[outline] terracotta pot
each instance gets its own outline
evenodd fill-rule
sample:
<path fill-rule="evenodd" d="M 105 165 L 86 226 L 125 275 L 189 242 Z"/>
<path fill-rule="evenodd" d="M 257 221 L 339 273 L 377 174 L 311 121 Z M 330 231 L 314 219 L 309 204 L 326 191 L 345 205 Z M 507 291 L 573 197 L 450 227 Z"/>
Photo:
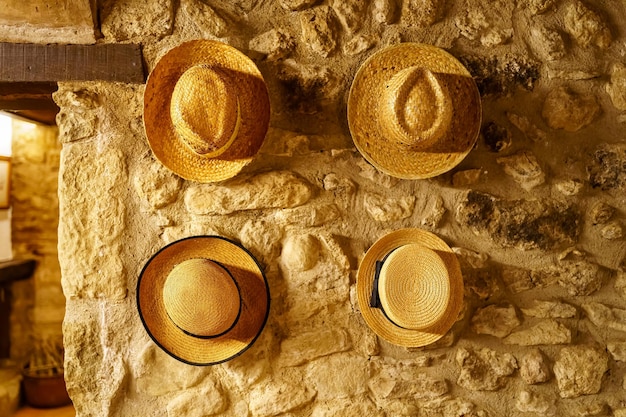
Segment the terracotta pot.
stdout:
<path fill-rule="evenodd" d="M 71 404 L 71 400 L 67 392 L 63 373 L 49 376 L 35 375 L 31 375 L 25 370 L 23 374 L 23 387 L 24 397 L 27 404 L 33 407 L 40 408 L 50 408 L 63 406 Z"/>

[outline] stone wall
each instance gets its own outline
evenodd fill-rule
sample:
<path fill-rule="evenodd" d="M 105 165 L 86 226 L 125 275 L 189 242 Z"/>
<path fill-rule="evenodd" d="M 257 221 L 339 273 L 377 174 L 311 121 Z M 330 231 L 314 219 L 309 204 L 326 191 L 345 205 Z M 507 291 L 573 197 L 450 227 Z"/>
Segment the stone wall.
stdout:
<path fill-rule="evenodd" d="M 102 42 L 140 42 L 150 71 L 164 52 L 186 40 L 201 38 L 222 39 L 255 59 L 269 86 L 272 105 L 271 128 L 259 156 L 235 179 L 212 185 L 184 181 L 161 166 L 151 154 L 142 126 L 143 86 L 108 83 L 62 83 L 54 98 L 61 108 L 58 118 L 61 139 L 59 252 L 68 306 L 64 323 L 67 386 L 80 416 L 420 416 L 493 416 L 529 415 L 626 416 L 626 291 L 624 223 L 626 214 L 626 148 L 622 134 L 626 104 L 626 63 L 622 63 L 626 6 L 621 2 L 565 0 L 482 1 L 394 0 L 236 0 L 161 0 L 148 3 L 108 0 L 100 3 Z M 398 180 L 374 170 L 354 148 L 347 127 L 345 107 L 351 80 L 362 61 L 383 46 L 404 41 L 419 41 L 443 47 L 464 62 L 477 81 L 483 100 L 483 128 L 477 145 L 455 170 L 430 180 Z M 197 234 L 217 234 L 242 242 L 264 266 L 272 294 L 270 318 L 259 340 L 240 357 L 215 367 L 193 367 L 170 358 L 149 339 L 137 314 L 135 294 L 138 275 L 150 256 L 170 241 Z M 355 276 L 361 257 L 375 240 L 391 230 L 416 226 L 435 232 L 453 247 L 460 258 L 465 282 L 464 307 L 457 323 L 443 339 L 424 349 L 402 349 L 377 338 L 360 317 L 355 292 Z"/>
<path fill-rule="evenodd" d="M 27 359 L 33 344 L 33 338 L 60 337 L 65 309 L 65 298 L 62 292 L 60 267 L 58 259 L 57 234 L 59 213 L 57 192 L 58 188 L 59 157 L 61 149 L 57 128 L 14 120 L 13 125 L 12 156 L 12 187 L 11 191 L 12 217 L 12 242 L 14 259 L 33 259 L 38 262 L 32 278 L 14 283 L 12 287 L 14 301 L 11 316 L 11 358 L 23 362 Z"/>

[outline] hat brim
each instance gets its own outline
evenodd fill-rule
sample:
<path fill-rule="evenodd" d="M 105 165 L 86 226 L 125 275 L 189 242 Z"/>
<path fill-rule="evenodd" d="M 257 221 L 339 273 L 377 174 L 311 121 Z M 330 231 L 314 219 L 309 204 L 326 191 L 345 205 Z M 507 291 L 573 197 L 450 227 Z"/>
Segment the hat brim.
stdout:
<path fill-rule="evenodd" d="M 443 50 L 434 46 L 416 43 L 403 43 L 383 49 L 371 56 L 361 65 L 354 78 L 348 97 L 347 115 L 350 132 L 355 145 L 364 158 L 379 170 L 391 176 L 406 179 L 420 179 L 433 177 L 448 171 L 461 162 L 473 147 L 477 139 L 480 128 L 482 113 L 479 91 L 469 72 L 455 57 Z M 446 85 L 451 95 L 453 106 L 452 124 L 446 135 L 435 143 L 423 149 L 414 149 L 389 139 L 380 129 L 381 101 L 382 91 L 386 83 L 400 70 L 416 66 L 432 71 Z"/>
<path fill-rule="evenodd" d="M 378 336 L 393 344 L 405 347 L 420 347 L 433 343 L 445 335 L 456 321 L 463 305 L 464 285 L 459 262 L 449 246 L 437 236 L 424 230 L 411 228 L 394 231 L 384 236 L 374 243 L 366 253 L 360 264 L 357 275 L 357 293 L 359 308 L 366 323 Z M 413 330 L 400 327 L 390 321 L 381 309 L 371 307 L 370 303 L 376 267 L 376 261 L 380 261 L 393 250 L 403 245 L 417 243 L 437 252 L 447 267 L 450 281 L 450 297 L 445 311 L 437 322 L 427 328 L 419 330 Z"/>
<path fill-rule="evenodd" d="M 262 75 L 252 60 L 233 47 L 217 41 L 207 40 L 197 40 L 184 43 L 174 48 L 161 58 L 148 78 L 144 95 L 144 126 L 149 144 L 156 158 L 166 167 L 185 179 L 201 182 L 218 182 L 233 177 L 252 161 L 262 144 L 269 125 L 270 111 L 269 94 Z M 219 69 L 230 77 L 237 92 L 241 114 L 241 125 L 236 139 L 225 152 L 216 157 L 207 157 L 195 152 L 177 136 L 170 114 L 170 104 L 173 91 L 178 80 L 186 70 L 197 65 L 205 65 Z"/>
<path fill-rule="evenodd" d="M 183 362 L 194 365 L 211 365 L 229 360 L 241 354 L 255 342 L 265 325 L 269 314 L 270 296 L 269 287 L 261 267 L 251 253 L 238 244 L 225 238 L 217 236 L 194 236 L 174 242 L 162 248 L 145 265 L 138 280 L 136 297 L 139 314 L 146 331 L 155 343 L 171 356 Z M 241 301 L 241 312 L 237 321 L 229 331 L 215 338 L 200 338 L 189 335 L 174 324 L 168 317 L 163 300 L 163 287 L 170 271 L 178 264 L 186 260 L 196 258 L 210 259 L 222 265 L 230 272 L 240 289 Z"/>

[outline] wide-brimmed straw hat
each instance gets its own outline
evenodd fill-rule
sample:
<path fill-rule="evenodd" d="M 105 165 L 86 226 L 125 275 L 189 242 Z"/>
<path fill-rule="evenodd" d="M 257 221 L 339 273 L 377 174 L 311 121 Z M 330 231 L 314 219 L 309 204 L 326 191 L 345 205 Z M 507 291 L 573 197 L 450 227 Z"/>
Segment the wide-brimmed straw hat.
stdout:
<path fill-rule="evenodd" d="M 455 255 L 447 244 L 437 236 L 427 231 L 412 228 L 394 231 L 377 240 L 366 253 L 359 267 L 357 275 L 357 291 L 359 308 L 365 321 L 378 336 L 393 344 L 406 347 L 418 347 L 433 343 L 445 335 L 455 322 L 463 304 L 464 287 L 459 263 Z"/>
<path fill-rule="evenodd" d="M 209 365 L 224 362 L 241 354 L 255 342 L 266 323 L 269 312 L 270 297 L 269 288 L 262 269 L 253 256 L 244 248 L 235 242 L 219 236 L 194 236 L 174 242 L 162 248 L 144 266 L 137 285 L 137 303 L 140 317 L 149 335 L 157 345 L 174 358 L 192 365 Z"/>
<path fill-rule="evenodd" d="M 148 78 L 144 96 L 144 126 L 150 146 L 156 158 L 168 168 L 185 179 L 201 182 L 217 182 L 233 177 L 252 161 L 262 144 L 269 125 L 270 107 L 268 91 L 262 75 L 252 60 L 235 48 L 220 42 L 211 40 L 197 40 L 184 43 L 174 48 L 161 58 Z"/>
<path fill-rule="evenodd" d="M 355 145 L 364 158 L 382 172 L 392 176 L 407 179 L 419 179 L 437 176 L 451 169 L 463 160 L 475 144 L 480 129 L 482 109 L 478 89 L 468 70 L 454 57 L 442 49 L 429 45 L 414 43 L 401 43 L 384 49 L 369 57 L 357 71 L 350 90 L 347 109 L 348 124 Z"/>

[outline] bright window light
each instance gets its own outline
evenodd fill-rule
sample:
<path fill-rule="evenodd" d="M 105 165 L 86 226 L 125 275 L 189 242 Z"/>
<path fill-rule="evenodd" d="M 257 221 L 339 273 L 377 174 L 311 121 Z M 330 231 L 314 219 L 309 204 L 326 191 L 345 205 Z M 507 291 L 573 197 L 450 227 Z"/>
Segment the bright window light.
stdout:
<path fill-rule="evenodd" d="M 4 114 L 0 114 L 0 156 L 11 156 L 12 142 L 12 118 Z"/>

